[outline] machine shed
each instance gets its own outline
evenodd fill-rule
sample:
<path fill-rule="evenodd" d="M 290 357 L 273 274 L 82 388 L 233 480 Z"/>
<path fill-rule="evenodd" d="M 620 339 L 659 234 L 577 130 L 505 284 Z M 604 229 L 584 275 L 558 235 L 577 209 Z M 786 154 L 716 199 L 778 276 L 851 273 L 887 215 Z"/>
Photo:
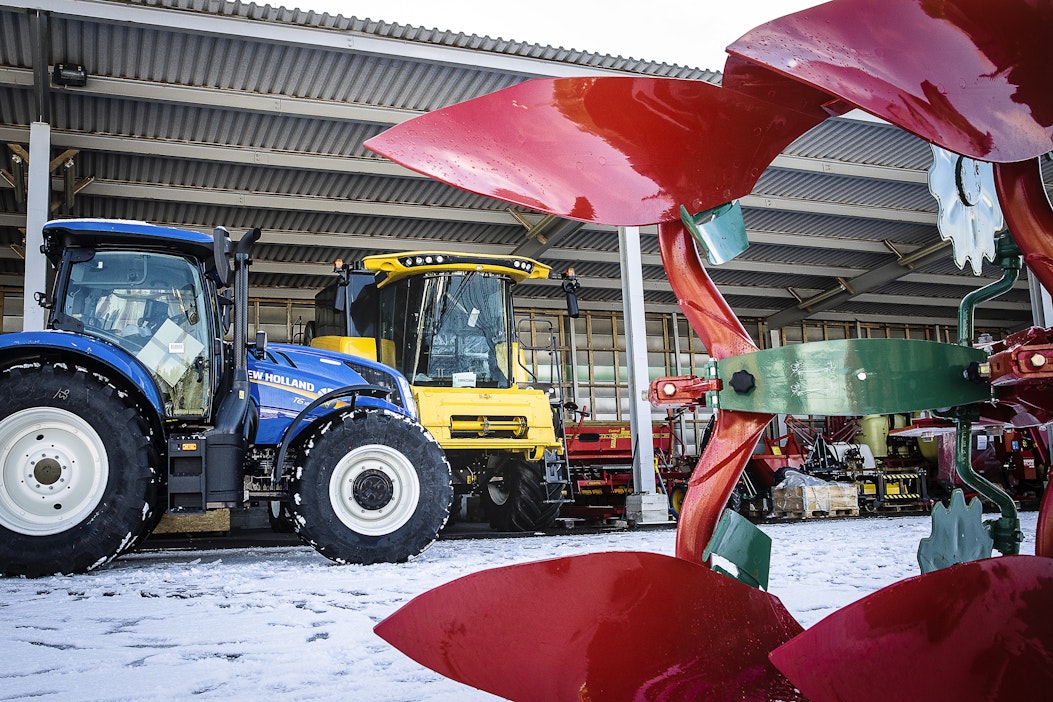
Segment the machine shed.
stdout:
<path fill-rule="evenodd" d="M 48 216 L 126 218 L 209 231 L 222 224 L 236 237 L 253 226 L 264 230 L 250 278 L 256 325 L 278 340 L 296 339 L 313 315 L 313 295 L 332 279 L 332 261 L 403 250 L 427 249 L 531 256 L 560 272 L 573 266 L 581 282 L 581 319 L 569 325 L 558 280 L 528 280 L 517 288 L 520 315 L 557 319 L 561 346 L 572 349 L 589 376 L 577 378 L 595 409 L 620 415 L 623 399 L 622 267 L 617 229 L 550 217 L 464 192 L 415 174 L 362 148 L 363 141 L 413 116 L 540 76 L 641 75 L 720 82 L 721 73 L 460 33 L 248 3 L 207 0 L 0 0 L 0 244 L 5 332 L 21 329 L 26 263 L 37 255 L 26 247 L 31 124 L 46 124 L 50 138 Z M 898 128 L 857 113 L 823 122 L 785 149 L 742 203 L 751 246 L 743 255 L 709 272 L 760 346 L 819 339 L 882 335 L 947 341 L 954 335 L 960 297 L 998 277 L 999 270 L 985 263 L 982 277 L 958 268 L 936 229 L 937 205 L 927 186 L 930 146 Z M 664 275 L 653 228 L 642 228 L 640 257 L 650 365 L 655 374 L 695 371 L 705 352 L 689 332 Z M 997 335 L 1032 324 L 1031 292 L 1026 274 L 1010 292 L 976 310 L 976 326 Z"/>

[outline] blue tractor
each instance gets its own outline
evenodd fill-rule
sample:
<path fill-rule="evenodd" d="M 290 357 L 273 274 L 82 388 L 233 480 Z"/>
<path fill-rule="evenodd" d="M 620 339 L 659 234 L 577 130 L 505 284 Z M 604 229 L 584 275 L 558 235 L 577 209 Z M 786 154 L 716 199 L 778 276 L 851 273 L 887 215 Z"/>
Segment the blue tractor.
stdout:
<path fill-rule="evenodd" d="M 343 354 L 284 344 L 267 344 L 264 331 L 248 340 L 248 273 L 251 247 L 261 235 L 255 228 L 234 244 L 222 226 L 209 234 L 130 221 L 70 219 L 45 224 L 43 251 L 56 271 L 52 293 L 36 295 L 48 312 L 47 329 L 0 336 L 0 573 L 30 577 L 88 571 L 106 563 L 145 540 L 164 513 L 193 513 L 271 501 L 287 503 L 291 521 L 301 538 L 329 559 L 344 563 L 400 562 L 418 554 L 433 542 L 448 516 L 453 496 L 450 467 L 439 445 L 418 421 L 407 379 L 388 366 Z"/>

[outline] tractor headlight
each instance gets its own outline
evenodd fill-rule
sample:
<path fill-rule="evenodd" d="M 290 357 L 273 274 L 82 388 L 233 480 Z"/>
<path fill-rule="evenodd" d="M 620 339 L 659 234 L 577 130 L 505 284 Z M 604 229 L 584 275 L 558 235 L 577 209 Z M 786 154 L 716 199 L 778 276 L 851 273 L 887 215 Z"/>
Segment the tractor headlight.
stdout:
<path fill-rule="evenodd" d="M 403 407 L 415 421 L 418 417 L 418 410 L 409 383 L 402 374 L 395 373 L 354 361 L 345 360 L 346 365 L 356 371 L 363 379 L 367 383 L 390 389 L 391 393 L 389 399 L 392 403 Z"/>
<path fill-rule="evenodd" d="M 411 386 L 406 378 L 400 374 L 396 376 L 396 381 L 398 385 L 403 402 L 404 407 L 414 420 L 419 420 L 418 410 L 412 390 Z"/>

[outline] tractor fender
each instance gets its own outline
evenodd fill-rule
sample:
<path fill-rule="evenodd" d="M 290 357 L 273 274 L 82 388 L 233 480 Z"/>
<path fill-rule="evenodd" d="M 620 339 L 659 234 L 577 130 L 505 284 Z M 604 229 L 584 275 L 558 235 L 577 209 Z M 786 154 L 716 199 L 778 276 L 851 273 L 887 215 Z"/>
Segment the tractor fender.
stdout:
<path fill-rule="evenodd" d="M 284 431 L 275 461 L 273 478 L 277 481 L 280 477 L 286 454 L 290 446 L 301 437 L 309 436 L 316 425 L 335 416 L 349 413 L 358 409 L 387 410 L 408 416 L 405 409 L 385 399 L 391 393 L 391 389 L 382 386 L 369 384 L 358 384 L 341 387 L 321 395 L 300 411 Z M 308 417 L 320 407 L 335 400 L 340 400 L 344 402 L 321 415 L 311 418 L 308 422 Z"/>
<path fill-rule="evenodd" d="M 95 370 L 124 386 L 127 391 L 139 394 L 144 404 L 151 406 L 159 420 L 163 413 L 163 403 L 160 393 L 148 371 L 132 356 L 123 350 L 105 342 L 71 332 L 48 330 L 12 333 L 0 336 L 0 370 L 24 363 L 71 362 Z"/>

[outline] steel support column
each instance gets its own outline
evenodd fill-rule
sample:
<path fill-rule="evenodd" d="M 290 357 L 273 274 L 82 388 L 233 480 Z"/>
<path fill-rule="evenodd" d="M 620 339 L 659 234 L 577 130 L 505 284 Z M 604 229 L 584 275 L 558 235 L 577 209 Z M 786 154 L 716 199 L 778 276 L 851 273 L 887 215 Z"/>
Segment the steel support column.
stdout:
<path fill-rule="evenodd" d="M 26 234 L 25 249 L 25 272 L 23 302 L 23 331 L 44 329 L 45 311 L 35 300 L 35 292 L 47 292 L 47 262 L 41 251 L 43 226 L 47 221 L 50 209 L 50 125 L 43 122 L 33 122 L 30 129 L 30 145 L 29 182 L 27 192 Z"/>
<path fill-rule="evenodd" d="M 623 301 L 623 315 L 626 344 L 626 362 L 628 373 L 630 423 L 633 440 L 633 466 L 634 494 L 627 499 L 626 518 L 641 523 L 663 521 L 668 520 L 665 496 L 657 493 L 654 464 L 653 434 L 648 393 L 649 382 L 641 257 L 640 227 L 620 227 L 619 232 Z"/>
<path fill-rule="evenodd" d="M 1051 299 L 1050 292 L 1045 289 L 1034 274 L 1029 274 L 1028 279 L 1030 292 L 1032 311 L 1034 325 L 1045 328 L 1053 325 L 1053 299 Z"/>

